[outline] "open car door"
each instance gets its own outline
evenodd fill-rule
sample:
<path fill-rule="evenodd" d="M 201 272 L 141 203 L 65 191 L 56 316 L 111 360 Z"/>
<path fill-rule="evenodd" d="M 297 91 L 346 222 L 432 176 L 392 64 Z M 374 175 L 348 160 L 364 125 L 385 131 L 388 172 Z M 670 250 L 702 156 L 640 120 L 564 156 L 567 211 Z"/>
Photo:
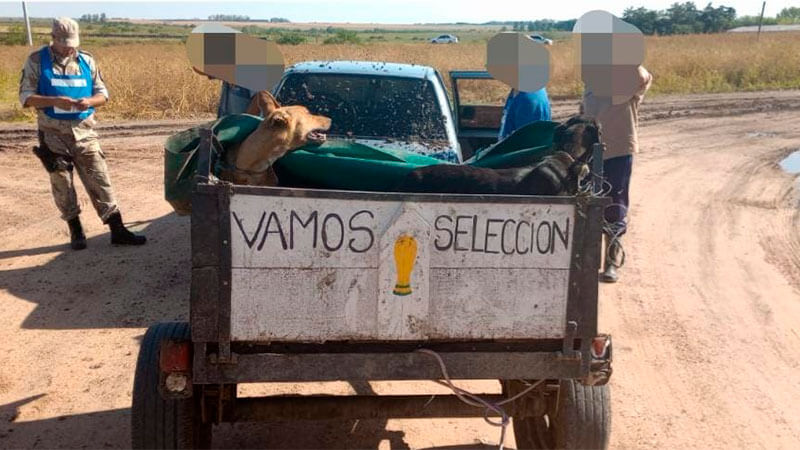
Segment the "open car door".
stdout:
<path fill-rule="evenodd" d="M 506 84 L 496 80 L 487 71 L 449 71 L 452 85 L 454 107 L 453 109 L 458 138 L 464 159 L 468 159 L 477 150 L 493 144 L 497 142 L 505 101 L 510 89 Z"/>

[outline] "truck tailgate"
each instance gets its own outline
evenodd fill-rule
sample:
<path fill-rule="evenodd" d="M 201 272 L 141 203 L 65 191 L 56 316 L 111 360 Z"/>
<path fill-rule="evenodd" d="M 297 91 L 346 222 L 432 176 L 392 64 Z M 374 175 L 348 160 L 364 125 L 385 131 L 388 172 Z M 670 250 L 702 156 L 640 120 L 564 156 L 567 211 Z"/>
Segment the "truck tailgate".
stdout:
<path fill-rule="evenodd" d="M 571 266 L 575 256 L 576 200 L 572 198 L 493 196 L 410 195 L 236 187 L 229 199 L 230 241 L 230 341 L 264 342 L 385 341 L 520 339 L 549 339 L 565 337 Z"/>

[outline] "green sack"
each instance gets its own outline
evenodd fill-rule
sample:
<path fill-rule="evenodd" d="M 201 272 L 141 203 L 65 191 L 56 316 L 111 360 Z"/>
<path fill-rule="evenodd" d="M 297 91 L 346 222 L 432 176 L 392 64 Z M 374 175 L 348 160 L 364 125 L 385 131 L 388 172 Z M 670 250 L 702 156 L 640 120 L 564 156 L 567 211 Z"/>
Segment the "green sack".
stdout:
<path fill-rule="evenodd" d="M 518 129 L 513 133 L 497 143 L 477 151 L 475 155 L 464 163 L 478 167 L 498 168 L 518 167 L 530 165 L 538 161 L 551 152 L 554 132 L 559 123 L 550 121 L 538 121 L 526 125 Z"/>
<path fill-rule="evenodd" d="M 224 150 L 241 142 L 256 129 L 262 119 L 256 116 L 242 114 L 228 116 L 175 134 L 167 139 L 165 146 L 164 180 L 165 198 L 180 216 L 190 213 L 190 202 L 194 176 L 197 170 L 197 151 L 200 141 L 200 129 L 211 128 Z M 221 156 L 216 154 L 212 156 L 212 167 L 216 166 L 216 160 Z"/>
<path fill-rule="evenodd" d="M 302 148 L 287 154 L 274 163 L 279 177 L 284 174 L 305 184 L 328 189 L 372 191 L 389 191 L 403 179 L 408 173 L 416 168 L 438 164 L 451 164 L 441 160 L 399 149 L 378 148 L 346 140 L 331 140 L 319 146 Z"/>

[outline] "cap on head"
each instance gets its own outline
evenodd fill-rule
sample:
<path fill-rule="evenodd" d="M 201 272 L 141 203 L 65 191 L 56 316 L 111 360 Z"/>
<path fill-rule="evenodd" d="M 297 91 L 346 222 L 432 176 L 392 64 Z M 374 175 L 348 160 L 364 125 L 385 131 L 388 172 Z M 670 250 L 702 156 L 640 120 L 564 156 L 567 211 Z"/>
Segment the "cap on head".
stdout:
<path fill-rule="evenodd" d="M 79 46 L 79 26 L 77 22 L 70 18 L 66 17 L 61 17 L 52 20 L 52 36 L 53 42 L 69 47 L 76 48 Z"/>

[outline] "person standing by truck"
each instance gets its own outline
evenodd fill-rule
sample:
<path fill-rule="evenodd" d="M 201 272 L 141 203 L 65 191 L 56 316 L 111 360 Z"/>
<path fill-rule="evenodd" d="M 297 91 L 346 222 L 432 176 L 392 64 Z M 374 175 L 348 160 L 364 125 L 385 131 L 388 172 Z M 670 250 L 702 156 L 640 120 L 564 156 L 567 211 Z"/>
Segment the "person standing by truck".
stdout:
<path fill-rule="evenodd" d="M 52 43 L 28 55 L 23 70 L 19 93 L 21 106 L 37 108 L 39 145 L 33 149 L 49 173 L 54 199 L 63 219 L 69 224 L 71 248 L 78 250 L 86 248 L 86 238 L 79 218 L 80 210 L 73 179 L 73 167 L 77 171 L 96 211 L 103 223 L 110 227 L 112 245 L 143 245 L 146 241 L 145 236 L 134 234 L 125 227 L 112 189 L 104 156 L 94 129 L 94 109 L 107 103 L 108 92 L 92 55 L 79 49 L 79 30 L 77 21 L 64 17 L 52 21 Z"/>
<path fill-rule="evenodd" d="M 551 108 L 546 88 L 542 88 L 531 92 L 524 92 L 517 89 L 512 89 L 509 94 L 504 105 L 499 134 L 499 141 L 510 135 L 518 129 L 530 123 L 538 121 L 547 121 L 551 120 Z M 552 45 L 552 41 L 544 38 L 539 35 L 525 35 L 526 38 L 544 46 L 548 46 Z"/>
<path fill-rule="evenodd" d="M 604 156 L 603 173 L 610 186 L 610 196 L 613 202 L 605 211 L 606 226 L 604 231 L 607 241 L 605 264 L 601 279 L 606 282 L 617 282 L 619 275 L 617 271 L 624 261 L 621 240 L 627 229 L 627 214 L 629 206 L 629 188 L 633 163 L 633 155 L 638 152 L 638 110 L 645 94 L 652 84 L 653 77 L 644 67 L 638 66 L 638 87 L 633 97 L 627 102 L 616 105 L 606 105 L 589 91 L 585 93 L 581 107 L 582 113 L 595 118 L 600 125 L 603 141 L 606 145 Z"/>
<path fill-rule="evenodd" d="M 587 13 L 578 20 L 573 31 L 580 38 L 580 72 L 585 87 L 580 112 L 597 120 L 601 127 L 601 138 L 606 147 L 604 154 L 604 178 L 610 186 L 609 195 L 613 203 L 605 209 L 604 235 L 606 239 L 606 251 L 604 269 L 600 279 L 605 282 L 616 282 L 619 277 L 618 271 L 625 259 L 621 240 L 627 229 L 629 202 L 629 191 L 633 162 L 633 155 L 638 152 L 638 109 L 653 80 L 652 75 L 641 65 L 644 59 L 644 38 L 638 29 L 605 11 L 598 10 Z"/>
<path fill-rule="evenodd" d="M 551 120 L 551 108 L 546 89 L 545 87 L 539 90 L 532 92 L 523 92 L 516 89 L 512 89 L 507 98 L 504 106 L 499 135 L 499 140 L 504 139 L 518 129 L 530 123 L 538 121 L 547 121 Z"/>

